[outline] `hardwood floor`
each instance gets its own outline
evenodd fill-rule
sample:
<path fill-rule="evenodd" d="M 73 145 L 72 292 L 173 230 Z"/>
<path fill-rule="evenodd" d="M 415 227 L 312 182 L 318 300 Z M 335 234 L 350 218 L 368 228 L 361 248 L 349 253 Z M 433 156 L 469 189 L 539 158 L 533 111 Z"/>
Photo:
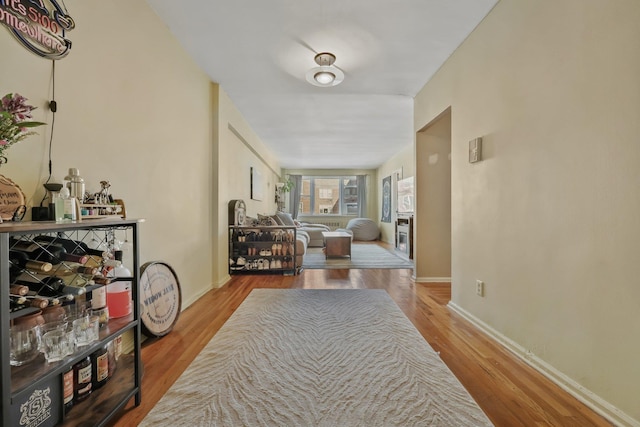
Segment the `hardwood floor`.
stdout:
<path fill-rule="evenodd" d="M 445 307 L 450 298 L 450 286 L 446 284 L 417 284 L 411 281 L 411 270 L 370 270 L 306 270 L 297 276 L 234 276 L 231 281 L 221 288 L 210 291 L 197 302 L 182 313 L 173 331 L 163 338 L 147 341 L 143 346 L 142 356 L 144 365 L 141 406 L 135 408 L 131 403 L 111 426 L 133 426 L 139 423 L 253 289 L 258 288 L 326 288 L 349 289 L 354 288 L 385 289 L 457 377 L 496 426 L 611 426 L 608 422 L 490 339 L 461 317 Z"/>

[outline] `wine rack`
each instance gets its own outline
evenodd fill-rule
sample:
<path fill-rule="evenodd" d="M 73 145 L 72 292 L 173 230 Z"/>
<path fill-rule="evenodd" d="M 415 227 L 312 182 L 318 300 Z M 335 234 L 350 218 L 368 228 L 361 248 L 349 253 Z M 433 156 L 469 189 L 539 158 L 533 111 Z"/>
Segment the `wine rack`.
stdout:
<path fill-rule="evenodd" d="M 1 425 L 25 425 L 25 421 L 41 426 L 77 426 L 82 425 L 103 426 L 134 397 L 136 407 L 140 404 L 141 394 L 140 320 L 138 282 L 139 263 L 138 242 L 138 227 L 141 220 L 113 218 L 64 223 L 48 222 L 0 223 L 0 335 Z M 108 261 L 108 255 L 116 242 L 122 238 L 131 243 L 129 265 L 133 274 L 126 278 L 112 278 L 131 281 L 132 312 L 127 316 L 110 320 L 100 331 L 98 340 L 77 350 L 59 362 L 46 362 L 41 353 L 34 360 L 21 366 L 10 366 L 10 325 L 18 319 L 39 310 L 33 307 L 12 307 L 9 288 L 17 282 L 17 277 L 36 283 L 47 277 L 64 276 L 64 283 L 84 291 L 77 291 L 75 296 L 78 301 L 100 285 L 93 283 L 79 266 L 84 260 L 84 267 Z M 128 331 L 133 334 L 133 350 L 131 354 L 123 354 L 118 360 L 113 377 L 102 387 L 92 392 L 86 400 L 76 403 L 66 414 L 62 398 L 62 374 L 76 363 Z M 18 247 L 35 251 L 44 260 L 51 260 L 52 268 L 45 275 L 33 272 L 31 268 L 18 268 L 22 261 L 14 256 Z"/>
<path fill-rule="evenodd" d="M 295 274 L 297 269 L 296 260 L 296 227 L 290 226 L 229 226 L 229 274 Z"/>

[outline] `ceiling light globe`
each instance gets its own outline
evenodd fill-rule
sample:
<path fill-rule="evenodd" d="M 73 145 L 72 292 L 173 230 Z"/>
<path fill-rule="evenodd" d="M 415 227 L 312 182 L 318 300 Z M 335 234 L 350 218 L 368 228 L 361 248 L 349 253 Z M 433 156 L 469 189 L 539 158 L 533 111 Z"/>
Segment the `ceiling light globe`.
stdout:
<path fill-rule="evenodd" d="M 335 79 L 336 75 L 331 72 L 327 71 L 321 71 L 314 74 L 314 79 L 319 83 L 323 85 L 327 85 L 332 83 Z"/>

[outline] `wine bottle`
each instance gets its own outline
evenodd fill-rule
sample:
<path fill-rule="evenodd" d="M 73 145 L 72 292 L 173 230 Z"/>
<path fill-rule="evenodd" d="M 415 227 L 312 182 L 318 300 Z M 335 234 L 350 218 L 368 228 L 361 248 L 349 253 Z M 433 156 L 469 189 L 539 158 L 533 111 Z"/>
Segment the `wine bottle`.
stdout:
<path fill-rule="evenodd" d="M 25 285 L 30 289 L 40 295 L 50 297 L 58 297 L 65 294 L 78 295 L 82 295 L 86 291 L 84 287 L 76 286 L 69 286 L 60 278 L 54 276 L 38 277 L 34 279 L 33 277 L 23 274 L 15 282 L 16 284 Z"/>
<path fill-rule="evenodd" d="M 69 254 L 64 247 L 56 244 L 50 243 L 43 245 L 36 242 L 21 240 L 11 239 L 10 244 L 11 250 L 18 251 L 25 253 L 30 260 L 39 261 L 55 264 L 59 264 L 63 261 L 69 261 L 82 263 L 82 261 L 86 262 L 87 258 L 80 254 Z"/>
<path fill-rule="evenodd" d="M 100 275 L 97 275 L 93 276 L 93 281 L 97 284 L 107 285 L 111 283 L 111 279 Z"/>
<path fill-rule="evenodd" d="M 75 402 L 80 402 L 87 398 L 92 393 L 92 364 L 90 356 L 88 356 L 73 366 L 74 375 L 74 392 Z"/>
<path fill-rule="evenodd" d="M 15 285 L 10 285 L 10 294 L 21 296 L 27 295 L 28 291 L 29 293 L 29 288 L 26 286 L 21 285 L 17 285 L 13 284 Z"/>
<path fill-rule="evenodd" d="M 45 272 L 38 272 L 33 275 L 38 277 L 43 276 L 50 276 L 63 277 L 81 274 L 87 276 L 91 277 L 99 272 L 97 267 L 86 266 L 78 264 L 72 263 L 62 263 L 64 264 L 59 264 L 52 267 L 51 271 Z"/>
<path fill-rule="evenodd" d="M 71 301 L 74 297 L 71 295 L 67 295 L 55 296 L 53 297 L 40 295 L 33 291 L 29 291 L 29 292 L 25 297 L 29 299 L 44 300 L 47 302 L 47 306 L 41 308 L 43 308 L 60 305 L 64 301 Z"/>
<path fill-rule="evenodd" d="M 43 235 L 39 235 L 34 238 L 35 241 L 44 242 L 54 242 L 59 245 L 65 248 L 67 252 L 72 254 L 89 255 L 94 255 L 105 258 L 108 254 L 108 253 L 102 250 L 89 248 L 85 242 L 62 238 L 53 236 Z"/>
<path fill-rule="evenodd" d="M 36 271 L 46 272 L 52 270 L 52 264 L 48 262 L 38 261 L 29 259 L 26 253 L 16 250 L 10 250 L 9 260 L 12 266 L 16 266 L 25 269 Z"/>
<path fill-rule="evenodd" d="M 19 310 L 23 308 L 29 307 L 33 307 L 43 309 L 49 305 L 49 300 L 26 295 L 24 296 L 10 295 L 11 307 L 11 312 Z"/>

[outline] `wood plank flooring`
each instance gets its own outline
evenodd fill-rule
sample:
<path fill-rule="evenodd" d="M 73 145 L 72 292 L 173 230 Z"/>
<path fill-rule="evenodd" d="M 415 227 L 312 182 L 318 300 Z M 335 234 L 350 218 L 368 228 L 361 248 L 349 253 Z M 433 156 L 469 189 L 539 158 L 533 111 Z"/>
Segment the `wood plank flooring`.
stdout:
<path fill-rule="evenodd" d="M 147 341 L 143 346 L 144 375 L 142 385 L 142 404 L 136 408 L 131 403 L 110 426 L 134 426 L 139 423 L 253 289 L 258 288 L 315 288 L 350 289 L 354 288 L 385 289 L 457 377 L 496 426 L 611 426 L 608 422 L 489 338 L 464 319 L 445 307 L 450 298 L 450 286 L 446 284 L 417 284 L 411 281 L 411 270 L 368 269 L 364 270 L 306 270 L 297 276 L 235 276 L 224 287 L 210 291 L 197 302 L 182 313 L 173 331 L 163 338 Z"/>

